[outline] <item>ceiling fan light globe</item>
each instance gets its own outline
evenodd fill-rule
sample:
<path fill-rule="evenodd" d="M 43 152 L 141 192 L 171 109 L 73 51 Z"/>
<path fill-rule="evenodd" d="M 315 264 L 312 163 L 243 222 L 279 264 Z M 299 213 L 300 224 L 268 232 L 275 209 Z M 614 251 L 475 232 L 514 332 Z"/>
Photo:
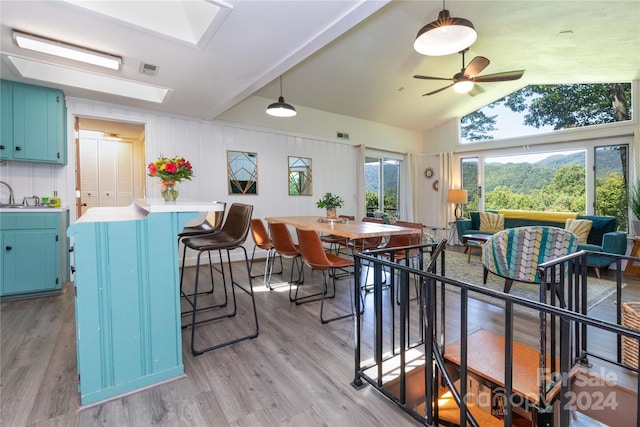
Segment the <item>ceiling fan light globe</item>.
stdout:
<path fill-rule="evenodd" d="M 266 111 L 267 114 L 275 117 L 293 117 L 297 115 L 297 112 L 293 106 L 285 102 L 284 103 L 284 98 L 280 95 L 278 102 L 270 104 L 267 108 Z"/>
<path fill-rule="evenodd" d="M 436 56 L 446 55 L 462 51 L 472 45 L 477 38 L 477 33 L 471 21 L 463 18 L 450 17 L 448 10 L 442 10 L 439 15 L 438 20 L 432 22 L 424 26 L 418 33 L 414 42 L 414 49 L 423 55 Z"/>
<path fill-rule="evenodd" d="M 460 81 L 456 82 L 453 86 L 454 91 L 458 93 L 466 93 L 470 92 L 473 88 L 474 86 L 474 82 L 470 80 L 463 80 L 465 81 Z"/>

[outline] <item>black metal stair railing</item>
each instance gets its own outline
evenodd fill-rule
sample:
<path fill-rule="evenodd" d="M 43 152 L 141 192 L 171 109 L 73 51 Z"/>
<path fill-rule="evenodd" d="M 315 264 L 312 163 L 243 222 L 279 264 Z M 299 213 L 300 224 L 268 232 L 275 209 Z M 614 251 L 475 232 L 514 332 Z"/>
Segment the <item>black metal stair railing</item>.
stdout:
<path fill-rule="evenodd" d="M 361 278 L 365 269 L 373 270 L 373 295 L 372 312 L 355 316 L 354 388 L 364 387 L 366 381 L 423 425 L 479 425 L 467 404 L 468 355 L 473 349 L 468 349 L 469 300 L 482 296 L 491 298 L 504 308 L 504 384 L 500 390 L 504 406 L 499 414 L 506 427 L 513 424 L 515 406 L 527 407 L 538 424 L 553 426 L 554 419 L 558 419 L 561 426 L 568 425 L 570 410 L 565 406 L 569 384 L 563 380 L 569 377 L 574 366 L 587 360 L 587 328 L 594 328 L 636 340 L 640 340 L 640 332 L 621 326 L 619 315 L 616 323 L 592 318 L 587 315 L 586 294 L 587 284 L 586 253 L 580 253 L 541 265 L 539 272 L 542 279 L 540 301 L 535 301 L 446 277 L 444 253 L 429 263 L 429 271 L 392 262 L 375 256 L 378 250 L 355 254 L 355 277 Z M 538 396 L 518 396 L 513 391 L 514 349 L 514 310 L 518 306 L 539 312 L 540 324 L 539 373 L 553 372 L 550 376 L 540 374 Z M 439 393 L 443 386 L 448 388 L 460 410 L 457 424 L 441 418 L 438 408 Z M 448 335 L 459 338 L 460 349 L 459 378 L 449 371 L 445 358 Z M 420 401 L 421 409 L 417 409 L 415 391 L 408 388 L 409 380 L 416 365 L 416 351 L 422 359 L 423 370 Z M 399 311 L 384 308 L 383 289 L 391 293 L 390 301 L 395 305 L 395 289 L 389 289 L 385 274 L 395 275 L 399 293 Z M 435 243 L 396 249 L 408 255 L 410 251 L 433 252 Z M 554 414 L 553 400 L 548 401 L 549 391 L 556 387 L 562 390 L 551 397 L 560 395 L 559 414 Z M 417 283 L 418 298 L 413 302 L 409 295 Z M 621 279 L 618 275 L 616 299 L 620 299 Z M 353 291 L 360 292 L 361 282 L 356 278 Z M 545 289 L 552 286 L 548 303 Z M 616 262 L 620 273 L 620 261 L 629 257 L 620 257 Z M 363 324 L 365 315 L 373 324 Z M 460 306 L 453 305 L 457 293 Z M 418 304 L 419 308 L 409 308 L 409 304 Z M 385 375 L 395 379 L 388 382 Z M 459 379 L 459 389 L 454 386 Z"/>

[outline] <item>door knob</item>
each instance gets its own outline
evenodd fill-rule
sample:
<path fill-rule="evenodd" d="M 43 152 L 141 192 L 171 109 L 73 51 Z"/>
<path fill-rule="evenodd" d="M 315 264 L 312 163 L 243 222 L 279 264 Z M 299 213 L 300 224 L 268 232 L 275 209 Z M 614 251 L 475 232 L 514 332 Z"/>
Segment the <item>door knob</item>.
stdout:
<path fill-rule="evenodd" d="M 5 247 L 6 251 L 10 251 L 12 250 L 12 246 L 7 246 Z"/>

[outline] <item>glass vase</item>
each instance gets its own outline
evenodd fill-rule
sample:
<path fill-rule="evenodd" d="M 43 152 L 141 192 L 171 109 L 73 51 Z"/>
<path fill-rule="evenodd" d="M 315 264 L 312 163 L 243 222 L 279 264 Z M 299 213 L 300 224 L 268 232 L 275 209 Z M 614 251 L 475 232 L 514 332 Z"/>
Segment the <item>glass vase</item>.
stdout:
<path fill-rule="evenodd" d="M 165 201 L 175 201 L 179 194 L 178 186 L 176 181 L 162 181 L 161 186 L 161 195 Z"/>

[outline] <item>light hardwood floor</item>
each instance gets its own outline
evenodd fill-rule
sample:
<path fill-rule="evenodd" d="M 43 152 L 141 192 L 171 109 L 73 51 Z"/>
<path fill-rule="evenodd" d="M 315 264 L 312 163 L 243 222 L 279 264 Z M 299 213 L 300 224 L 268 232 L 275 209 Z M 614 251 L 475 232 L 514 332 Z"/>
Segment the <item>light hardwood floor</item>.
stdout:
<path fill-rule="evenodd" d="M 188 349 L 189 331 L 183 331 L 183 355 L 186 377 L 124 397 L 80 410 L 77 388 L 73 286 L 68 284 L 60 296 L 1 303 L 1 406 L 0 425 L 5 426 L 145 426 L 156 425 L 179 426 L 416 426 L 417 422 L 369 386 L 357 391 L 349 384 L 353 379 L 353 320 L 346 319 L 323 325 L 319 321 L 319 303 L 313 303 L 297 306 L 289 302 L 288 292 L 265 291 L 260 277 L 254 280 L 261 334 L 256 338 L 194 357 Z M 483 303 L 469 305 L 474 325 L 488 327 L 502 320 Z M 220 338 L 237 325 L 215 323 L 198 328 L 198 337 L 205 340 Z M 536 341 L 530 333 L 538 330 L 520 322 L 517 326 L 516 339 Z M 640 300 L 640 285 L 635 281 L 624 290 L 626 298 Z M 344 282 L 339 284 L 338 309 L 344 309 L 349 304 Z M 323 275 L 306 269 L 306 284 L 319 283 Z M 610 300 L 598 307 L 608 316 L 615 312 Z M 229 322 L 245 323 L 246 313 L 240 312 L 237 319 Z M 265 264 L 256 263 L 254 273 L 258 273 Z M 241 304 L 247 308 L 246 296 L 240 295 Z M 371 320 L 369 308 L 364 315 L 365 322 Z M 187 280 L 192 280 L 192 268 L 188 270 Z M 274 276 L 274 282 L 282 282 L 281 276 Z M 289 268 L 285 260 L 285 274 Z"/>

